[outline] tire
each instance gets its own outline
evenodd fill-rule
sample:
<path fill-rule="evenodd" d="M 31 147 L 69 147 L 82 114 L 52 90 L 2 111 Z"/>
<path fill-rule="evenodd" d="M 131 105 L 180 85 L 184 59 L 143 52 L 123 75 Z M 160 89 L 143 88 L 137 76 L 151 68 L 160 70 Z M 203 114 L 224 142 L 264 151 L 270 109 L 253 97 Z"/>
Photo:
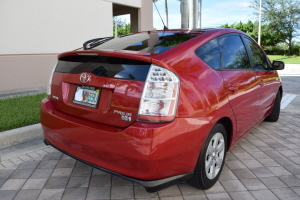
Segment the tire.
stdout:
<path fill-rule="evenodd" d="M 281 95 L 279 91 L 278 92 L 276 95 L 276 96 L 273 108 L 271 114 L 265 118 L 265 121 L 273 122 L 277 122 L 279 118 L 280 112 L 280 111 Z"/>
<path fill-rule="evenodd" d="M 199 156 L 197 164 L 195 168 L 193 178 L 187 181 L 188 184 L 197 188 L 204 189 L 208 189 L 212 187 L 217 181 L 219 177 L 223 167 L 225 159 L 227 146 L 227 136 L 225 127 L 221 123 L 217 123 L 212 129 L 203 146 Z"/>

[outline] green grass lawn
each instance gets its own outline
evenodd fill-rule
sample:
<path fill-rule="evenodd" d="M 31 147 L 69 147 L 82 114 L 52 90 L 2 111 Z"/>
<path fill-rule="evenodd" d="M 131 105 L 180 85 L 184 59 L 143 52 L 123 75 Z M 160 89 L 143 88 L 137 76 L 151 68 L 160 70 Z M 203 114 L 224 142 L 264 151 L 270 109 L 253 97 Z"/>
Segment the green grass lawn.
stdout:
<path fill-rule="evenodd" d="M 289 56 L 273 55 L 268 55 L 269 59 L 272 61 L 276 60 L 277 61 L 282 61 L 286 64 L 300 64 L 300 56 Z"/>
<path fill-rule="evenodd" d="M 0 99 L 0 131 L 3 131 L 21 127 L 38 123 L 40 122 L 40 116 L 39 118 L 41 100 L 45 98 L 46 98 L 46 93 L 41 93 L 43 94 L 38 94 L 30 96 L 22 96 L 13 98 L 5 99 Z"/>

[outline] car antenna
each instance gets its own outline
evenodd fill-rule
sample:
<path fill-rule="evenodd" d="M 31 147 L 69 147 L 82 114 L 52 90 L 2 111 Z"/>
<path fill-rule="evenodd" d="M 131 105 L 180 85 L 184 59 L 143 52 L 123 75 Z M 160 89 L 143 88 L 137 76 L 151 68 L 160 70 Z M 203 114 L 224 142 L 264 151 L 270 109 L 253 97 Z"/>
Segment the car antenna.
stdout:
<path fill-rule="evenodd" d="M 167 31 L 165 30 L 170 30 L 168 28 L 165 24 L 162 18 L 158 9 L 154 0 L 153 1 L 153 2 L 159 15 L 164 26 L 164 30 Z"/>

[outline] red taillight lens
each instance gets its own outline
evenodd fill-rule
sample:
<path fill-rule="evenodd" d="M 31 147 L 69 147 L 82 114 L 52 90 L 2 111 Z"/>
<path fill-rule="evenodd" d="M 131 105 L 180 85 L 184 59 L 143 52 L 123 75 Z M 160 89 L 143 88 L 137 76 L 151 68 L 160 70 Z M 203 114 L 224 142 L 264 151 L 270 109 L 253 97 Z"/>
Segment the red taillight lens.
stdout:
<path fill-rule="evenodd" d="M 51 94 L 51 87 L 53 75 L 57 65 L 56 63 L 55 66 L 53 68 L 49 78 L 49 81 L 47 89 L 47 94 L 50 98 Z"/>
<path fill-rule="evenodd" d="M 151 65 L 145 84 L 140 104 L 138 115 L 138 120 L 144 121 L 161 122 L 166 122 L 171 121 L 175 118 L 178 98 L 179 90 L 179 79 L 174 73 L 169 70 L 159 66 L 155 65 Z"/>

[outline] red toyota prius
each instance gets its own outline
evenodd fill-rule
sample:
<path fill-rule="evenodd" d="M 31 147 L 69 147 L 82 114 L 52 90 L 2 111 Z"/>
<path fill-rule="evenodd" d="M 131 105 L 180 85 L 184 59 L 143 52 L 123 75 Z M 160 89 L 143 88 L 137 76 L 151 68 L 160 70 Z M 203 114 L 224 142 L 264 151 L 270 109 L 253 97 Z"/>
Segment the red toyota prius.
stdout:
<path fill-rule="evenodd" d="M 78 160 L 104 171 L 143 185 L 148 192 L 154 192 L 180 182 L 185 181 L 198 188 L 207 189 L 215 184 L 222 170 L 226 153 L 237 141 L 263 120 L 277 122 L 280 112 L 280 103 L 283 91 L 281 81 L 277 71 L 284 68 L 284 63 L 279 61 L 271 63 L 264 52 L 251 37 L 240 31 L 231 29 L 208 29 L 189 31 L 178 30 L 142 32 L 114 38 L 113 37 L 93 39 L 84 43 L 83 48 L 61 54 L 51 76 L 48 97 L 41 102 L 41 123 L 44 131 L 45 143 Z"/>

